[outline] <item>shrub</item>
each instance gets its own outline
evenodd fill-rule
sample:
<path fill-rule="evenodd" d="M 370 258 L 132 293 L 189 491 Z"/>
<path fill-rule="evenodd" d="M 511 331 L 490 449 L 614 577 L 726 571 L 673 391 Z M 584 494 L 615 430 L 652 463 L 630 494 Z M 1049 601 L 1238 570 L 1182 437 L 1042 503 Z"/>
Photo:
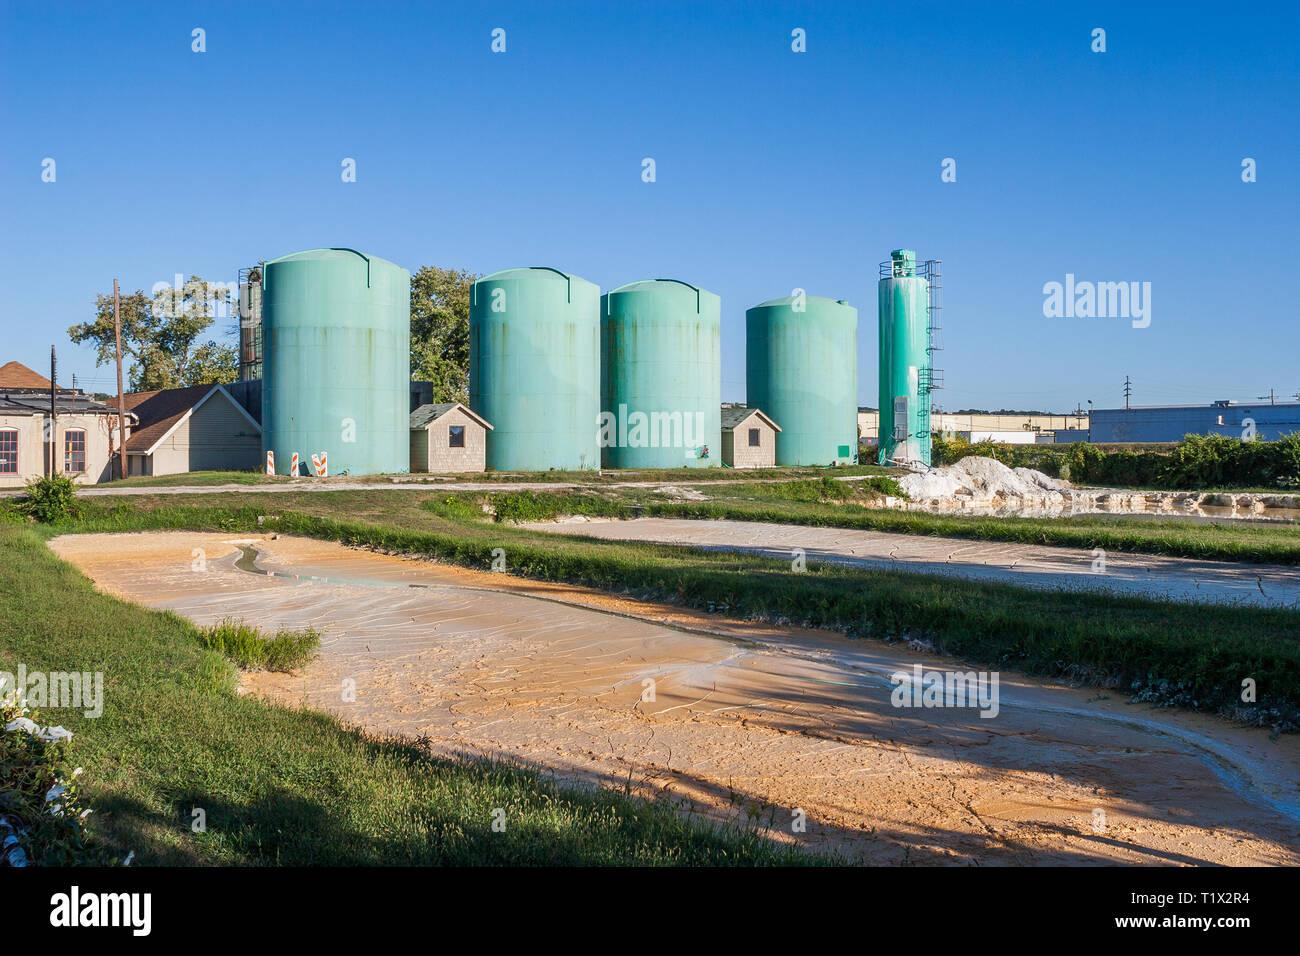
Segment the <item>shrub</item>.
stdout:
<path fill-rule="evenodd" d="M 631 509 L 625 504 L 595 495 L 573 495 L 540 493 L 528 491 L 515 492 L 495 493 L 488 496 L 498 522 L 521 522 L 553 520 L 564 515 L 577 514 L 610 517 L 628 517 Z"/>
<path fill-rule="evenodd" d="M 870 476 L 857 483 L 862 487 L 866 487 L 879 494 L 899 498 L 906 498 L 910 497 L 903 490 L 896 479 L 888 476 Z"/>
<path fill-rule="evenodd" d="M 1244 441 L 1225 435 L 1187 435 L 1168 452 L 1120 450 L 1106 451 L 1085 442 L 1076 442 L 1067 447 L 1012 445 L 984 442 L 973 444 L 960 439 L 948 441 L 935 437 L 933 461 L 938 465 L 953 463 L 968 454 L 994 458 L 1011 467 L 1029 467 L 1080 483 L 1122 487 L 1150 487 L 1177 490 L 1194 490 L 1217 487 L 1275 487 L 1287 489 L 1300 487 L 1300 432 L 1275 441 Z"/>
<path fill-rule="evenodd" d="M 19 506 L 23 512 L 41 522 L 48 523 L 66 519 L 78 515 L 79 511 L 75 499 L 76 495 L 74 483 L 63 474 L 31 480 L 26 486 L 26 493 Z"/>
<path fill-rule="evenodd" d="M 1068 461 L 1067 446 L 1040 444 L 1011 444 L 989 441 L 972 443 L 960 437 L 949 439 L 937 435 L 932 438 L 932 462 L 936 465 L 949 465 L 967 456 L 977 456 L 995 459 L 1012 468 L 1019 467 L 1033 468 L 1051 477 L 1062 477 Z"/>
<path fill-rule="evenodd" d="M 422 507 L 440 516 L 454 520 L 462 520 L 481 519 L 485 517 L 479 496 L 470 496 L 448 495 L 438 499 L 431 499 L 423 503 Z"/>
<path fill-rule="evenodd" d="M 299 631 L 281 629 L 271 638 L 264 637 L 258 629 L 239 620 L 228 618 L 200 631 L 200 641 L 204 647 L 220 652 L 244 669 L 287 672 L 309 663 L 319 651 L 320 634 L 310 627 Z"/>

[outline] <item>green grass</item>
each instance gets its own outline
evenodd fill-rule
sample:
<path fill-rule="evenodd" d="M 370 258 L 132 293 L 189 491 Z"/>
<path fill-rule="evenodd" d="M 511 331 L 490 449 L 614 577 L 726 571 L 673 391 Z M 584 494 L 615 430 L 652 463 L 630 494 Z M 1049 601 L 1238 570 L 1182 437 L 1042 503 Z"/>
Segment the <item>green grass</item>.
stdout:
<path fill-rule="evenodd" d="M 1183 490 L 1181 493 L 1204 495 L 1227 494 L 1231 495 L 1248 494 L 1290 497 L 1297 502 L 1291 507 L 1300 507 L 1300 490 L 1288 488 L 1253 486 L 1217 486 Z M 1121 490 L 1174 493 L 1178 493 L 1178 490 L 1151 484 L 1127 484 Z M 1113 486 L 1083 482 L 1071 482 L 1074 486 L 1081 489 L 1110 490 Z"/>
<path fill-rule="evenodd" d="M 847 482 L 823 478 L 771 483 L 741 483 L 704 487 L 708 501 L 676 501 L 647 489 L 594 489 L 587 493 L 535 491 L 490 493 L 446 493 L 423 506 L 445 517 L 467 520 L 487 517 L 482 506 L 488 503 L 501 521 L 543 521 L 571 515 L 618 518 L 647 517 L 744 520 L 1017 543 L 1215 560 L 1300 565 L 1300 525 L 1229 522 L 1205 523 L 1141 517 L 1093 516 L 1026 518 L 936 514 L 885 509 L 864 504 L 887 490 L 892 478 Z"/>
<path fill-rule="evenodd" d="M 818 467 L 790 467 L 759 469 L 703 468 L 651 469 L 607 469 L 600 471 L 503 472 L 491 471 L 452 476 L 456 481 L 493 482 L 565 482 L 596 485 L 624 482 L 656 482 L 686 484 L 708 481 L 745 481 L 829 476 L 836 477 L 863 475 L 897 475 L 899 470 L 875 465 L 845 465 Z"/>
<path fill-rule="evenodd" d="M 224 655 L 202 647 L 195 627 L 177 615 L 147 610 L 98 593 L 86 578 L 44 548 L 41 528 L 0 523 L 0 669 L 103 671 L 105 686 L 104 714 L 88 720 L 78 711 L 51 710 L 46 714 L 75 732 L 68 757 L 86 770 L 80 780 L 96 839 L 120 859 L 134 849 L 138 864 L 331 865 L 410 864 L 778 864 L 816 862 L 810 854 L 777 846 L 756 831 L 713 829 L 660 803 L 636 801 L 610 790 L 579 791 L 560 787 L 531 770 L 499 763 L 430 759 L 417 743 L 369 738 L 320 713 L 278 707 L 234 692 L 238 673 Z M 191 832 L 192 810 L 206 811 L 206 832 Z M 495 808 L 506 810 L 506 832 L 491 831 Z"/>
<path fill-rule="evenodd" d="M 262 471 L 249 471 L 227 470 L 225 471 L 198 471 L 162 476 L 133 476 L 112 481 L 108 487 L 166 487 L 189 486 L 208 486 L 228 484 L 246 484 L 288 483 L 292 480 L 287 476 L 268 476 Z"/>
<path fill-rule="evenodd" d="M 719 467 L 703 468 L 521 472 L 486 471 L 473 473 L 390 475 L 356 477 L 332 476 L 331 480 L 342 486 L 347 482 L 380 482 L 396 479 L 436 485 L 440 482 L 477 483 L 566 483 L 600 485 L 628 481 L 672 482 L 783 479 L 829 474 L 836 476 L 897 474 L 897 470 L 874 465 L 783 468 L 740 470 Z M 164 476 L 135 476 L 113 481 L 105 487 L 126 488 L 175 487 L 199 487 L 229 484 L 290 484 L 293 480 L 286 475 L 267 476 L 261 471 L 196 471 Z"/>
<path fill-rule="evenodd" d="M 311 628 L 297 631 L 282 629 L 268 639 L 256 628 L 240 620 L 226 618 L 214 625 L 200 630 L 200 642 L 203 647 L 220 652 L 243 669 L 288 672 L 310 663 L 318 654 L 320 643 L 320 634 Z"/>
<path fill-rule="evenodd" d="M 279 531 L 488 569 L 496 547 L 505 549 L 508 571 L 541 579 L 565 581 L 728 614 L 835 628 L 860 637 L 929 639 L 941 650 L 989 665 L 1118 688 L 1156 701 L 1230 713 L 1247 721 L 1291 728 L 1300 699 L 1300 612 L 1274 608 L 1191 605 L 1083 592 L 1045 592 L 986 582 L 812 563 L 806 573 L 793 573 L 788 561 L 674 546 L 565 537 L 484 520 L 449 517 L 424 505 L 430 497 L 409 491 L 299 493 L 269 510 L 251 494 L 195 495 L 184 501 L 144 501 L 112 513 L 88 513 L 78 527 L 87 531 L 191 528 L 196 530 Z M 1260 689 L 1259 703 L 1247 706 L 1238 701 L 1242 679 L 1252 677 Z M 1030 524 L 1023 533 L 1040 535 L 1047 523 Z M 793 501 L 790 507 L 822 507 Z"/>

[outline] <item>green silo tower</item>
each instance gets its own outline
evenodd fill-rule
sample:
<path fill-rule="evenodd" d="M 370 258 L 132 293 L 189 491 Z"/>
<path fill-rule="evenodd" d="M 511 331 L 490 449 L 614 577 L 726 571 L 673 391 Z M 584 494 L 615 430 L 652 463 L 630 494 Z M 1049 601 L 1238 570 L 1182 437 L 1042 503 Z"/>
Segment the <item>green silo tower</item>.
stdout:
<path fill-rule="evenodd" d="M 720 297 L 679 280 L 659 279 L 632 283 L 606 293 L 601 300 L 601 445 L 603 466 L 614 468 L 664 468 L 717 466 L 721 460 Z"/>
<path fill-rule="evenodd" d="M 264 450 L 274 451 L 276 472 L 288 475 L 293 452 L 300 455 L 301 473 L 311 474 L 311 455 L 326 453 L 329 474 L 396 474 L 409 472 L 409 394 L 410 272 L 396 264 L 343 247 L 300 252 L 265 262 L 262 278 L 262 322 L 263 344 L 262 420 Z"/>
<path fill-rule="evenodd" d="M 857 462 L 857 392 L 858 388 L 857 311 L 845 301 L 806 295 L 800 290 L 794 295 L 765 302 L 746 311 L 747 406 L 760 408 L 783 429 L 776 435 L 776 464 L 789 466 L 851 464 Z"/>
<path fill-rule="evenodd" d="M 927 466 L 931 465 L 931 392 L 942 385 L 932 365 L 931 282 L 938 279 L 938 260 L 931 260 L 918 265 L 914 251 L 901 249 L 892 251 L 890 261 L 881 264 L 879 287 L 879 444 L 879 463 L 918 462 Z"/>
<path fill-rule="evenodd" d="M 596 284 L 546 266 L 499 271 L 476 281 L 471 290 L 470 333 L 470 407 L 495 427 L 487 434 L 486 463 L 490 469 L 529 471 L 597 469 L 601 463 L 598 436 L 600 395 L 600 292 Z"/>

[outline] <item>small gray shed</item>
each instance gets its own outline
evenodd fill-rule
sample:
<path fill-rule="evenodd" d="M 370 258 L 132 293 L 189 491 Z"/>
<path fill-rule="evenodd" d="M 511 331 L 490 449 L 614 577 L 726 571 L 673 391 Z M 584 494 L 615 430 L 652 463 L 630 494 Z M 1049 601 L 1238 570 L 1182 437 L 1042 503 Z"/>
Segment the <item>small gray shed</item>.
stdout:
<path fill-rule="evenodd" d="M 721 416 L 722 435 L 722 460 L 725 465 L 735 468 L 756 468 L 773 467 L 775 463 L 775 435 L 782 429 L 760 409 L 739 406 L 722 409 Z"/>
<path fill-rule="evenodd" d="M 453 403 L 423 404 L 410 413 L 410 471 L 439 473 L 480 472 L 485 470 L 486 431 L 494 429 L 490 423 L 461 404 Z"/>

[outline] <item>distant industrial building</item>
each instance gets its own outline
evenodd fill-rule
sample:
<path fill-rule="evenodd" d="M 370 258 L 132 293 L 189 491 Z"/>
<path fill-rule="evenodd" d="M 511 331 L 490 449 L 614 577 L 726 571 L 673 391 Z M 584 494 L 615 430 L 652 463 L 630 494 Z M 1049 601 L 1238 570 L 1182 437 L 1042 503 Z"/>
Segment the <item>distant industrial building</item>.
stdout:
<path fill-rule="evenodd" d="M 957 436 L 968 437 L 977 434 L 982 438 L 1011 441 L 1006 435 L 1022 431 L 1029 436 L 1016 439 L 1017 443 L 1050 442 L 1053 435 L 1059 443 L 1062 434 L 1082 433 L 1085 437 L 1069 440 L 1086 440 L 1088 417 L 1087 412 L 1065 415 L 1039 414 L 955 414 L 935 411 L 930 416 L 930 427 L 933 434 L 950 437 Z M 879 413 L 875 408 L 860 408 L 858 412 L 858 425 L 861 441 L 871 444 L 878 441 Z"/>
<path fill-rule="evenodd" d="M 1253 426 L 1254 436 L 1262 440 L 1275 440 L 1287 434 L 1300 432 L 1300 402 L 1241 404 L 1220 400 L 1207 405 L 1141 406 L 1128 408 L 1096 409 L 1092 412 L 1090 441 L 1097 443 L 1140 442 L 1173 442 L 1181 440 L 1186 434 L 1217 434 L 1237 438 L 1245 437 Z"/>

